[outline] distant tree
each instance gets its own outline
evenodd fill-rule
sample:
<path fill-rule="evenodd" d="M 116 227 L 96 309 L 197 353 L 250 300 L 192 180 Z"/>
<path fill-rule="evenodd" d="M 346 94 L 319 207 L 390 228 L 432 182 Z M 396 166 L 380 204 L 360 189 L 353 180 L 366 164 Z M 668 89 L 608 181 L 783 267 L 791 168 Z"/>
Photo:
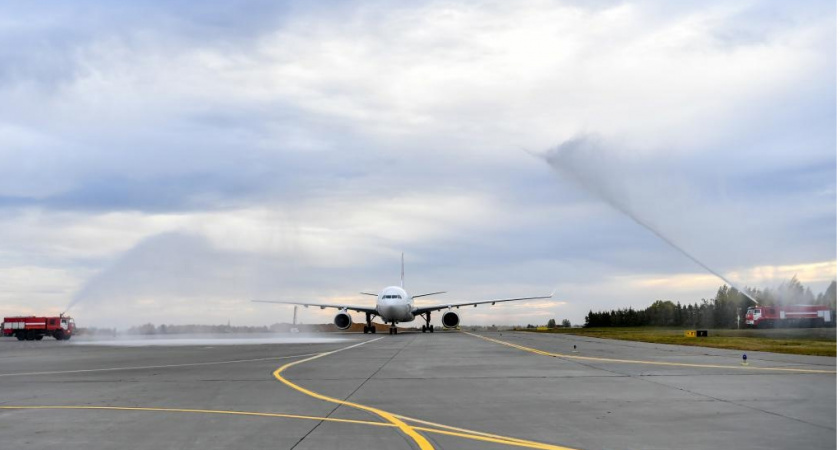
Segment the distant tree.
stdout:
<path fill-rule="evenodd" d="M 552 328 L 552 329 L 556 327 L 556 322 L 553 318 L 548 321 L 547 326 L 548 328 Z"/>
<path fill-rule="evenodd" d="M 566 328 L 570 328 L 571 326 L 571 322 L 567 319 L 563 319 L 561 322 L 561 327 Z"/>
<path fill-rule="evenodd" d="M 138 327 L 133 327 L 129 328 L 128 333 L 129 334 L 151 335 L 156 334 L 156 327 L 150 323 L 145 324 Z"/>
<path fill-rule="evenodd" d="M 679 326 L 681 326 L 683 322 L 683 310 L 682 306 L 680 302 L 677 302 L 674 313 L 674 325 Z"/>
<path fill-rule="evenodd" d="M 676 305 L 670 301 L 657 300 L 649 307 L 645 311 L 645 315 L 647 318 L 647 325 L 666 326 L 673 326 L 675 321 L 675 315 Z"/>
<path fill-rule="evenodd" d="M 836 279 L 834 282 L 833 280 L 824 293 L 820 293 L 817 297 L 816 302 L 817 304 L 826 305 L 830 306 L 832 309 L 836 309 L 837 291 L 836 293 L 837 286 Z"/>

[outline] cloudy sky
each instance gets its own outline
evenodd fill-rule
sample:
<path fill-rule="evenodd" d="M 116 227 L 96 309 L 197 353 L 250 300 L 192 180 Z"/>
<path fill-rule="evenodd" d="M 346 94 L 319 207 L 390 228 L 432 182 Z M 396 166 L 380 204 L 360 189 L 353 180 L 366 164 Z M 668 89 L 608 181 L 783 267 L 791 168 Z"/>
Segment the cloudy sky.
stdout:
<path fill-rule="evenodd" d="M 736 284 L 771 288 L 794 275 L 818 293 L 836 276 L 836 10 L 829 1 L 535 1 L 515 2 L 186 2 L 16 2 L 5 5 L 0 29 L 0 315 L 58 313 L 75 301 L 72 311 L 82 325 L 124 327 L 142 322 L 264 324 L 291 320 L 291 307 L 251 304 L 250 299 L 370 302 L 355 293 L 399 282 L 399 253 L 406 252 L 407 287 L 414 293 L 449 290 L 441 299 L 465 300 L 558 292 L 554 301 L 469 309 L 464 324 L 543 323 L 552 318 L 581 323 L 588 309 L 649 305 L 655 299 L 692 302 L 713 296 L 721 281 L 639 224 L 646 224 Z M 332 314 L 309 310 L 302 317 L 308 322 L 328 322 Z"/>

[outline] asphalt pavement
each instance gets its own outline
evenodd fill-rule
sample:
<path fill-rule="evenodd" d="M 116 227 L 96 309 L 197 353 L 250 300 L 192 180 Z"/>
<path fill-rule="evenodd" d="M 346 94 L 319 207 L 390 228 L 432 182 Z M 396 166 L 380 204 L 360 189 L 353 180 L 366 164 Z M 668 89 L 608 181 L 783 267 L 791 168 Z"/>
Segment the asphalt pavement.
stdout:
<path fill-rule="evenodd" d="M 191 339 L 188 343 L 112 346 L 102 342 L 0 340 L 0 448 L 77 449 L 323 449 L 474 448 L 683 449 L 737 448 L 742 449 L 836 448 L 836 358 L 757 353 L 748 353 L 748 365 L 742 364 L 742 352 L 518 332 L 486 333 L 437 332 L 401 334 L 397 336 L 327 333 L 323 342 L 236 341 Z"/>

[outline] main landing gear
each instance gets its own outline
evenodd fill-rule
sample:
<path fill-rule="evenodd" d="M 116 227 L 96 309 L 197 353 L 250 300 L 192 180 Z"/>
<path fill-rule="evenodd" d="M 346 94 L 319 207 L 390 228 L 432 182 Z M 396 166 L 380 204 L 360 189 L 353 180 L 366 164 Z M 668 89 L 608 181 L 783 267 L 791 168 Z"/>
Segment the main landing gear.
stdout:
<path fill-rule="evenodd" d="M 425 318 L 426 324 L 421 327 L 423 333 L 429 332 L 432 333 L 434 332 L 434 326 L 430 324 L 430 322 L 431 318 L 430 313 L 425 313 Z"/>
<path fill-rule="evenodd" d="M 375 334 L 376 330 L 375 326 L 372 322 L 372 315 L 370 314 L 366 314 L 366 321 L 367 325 L 364 326 L 363 330 L 364 334 L 369 334 L 367 333 Z"/>

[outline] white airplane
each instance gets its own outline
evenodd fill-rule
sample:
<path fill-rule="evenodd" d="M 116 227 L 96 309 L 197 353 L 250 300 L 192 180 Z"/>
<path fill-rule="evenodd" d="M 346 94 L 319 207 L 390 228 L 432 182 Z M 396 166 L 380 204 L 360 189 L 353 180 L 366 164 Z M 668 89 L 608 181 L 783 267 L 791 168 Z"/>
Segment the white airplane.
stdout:
<path fill-rule="evenodd" d="M 401 257 L 401 277 L 400 286 L 387 286 L 378 294 L 366 292 L 360 294 L 377 297 L 376 307 L 356 306 L 342 303 L 338 304 L 325 304 L 308 302 L 286 301 L 269 301 L 253 300 L 253 302 L 301 305 L 306 307 L 335 308 L 340 310 L 334 319 L 334 324 L 341 330 L 347 329 L 353 324 L 352 319 L 348 311 L 354 311 L 364 313 L 366 317 L 366 324 L 363 330 L 364 334 L 377 332 L 371 320 L 378 316 L 387 324 L 391 324 L 389 334 L 397 334 L 397 324 L 405 322 L 413 322 L 418 315 L 426 322 L 422 327 L 422 332 L 434 332 L 434 325 L 430 324 L 432 312 L 446 310 L 442 317 L 442 325 L 446 328 L 456 328 L 460 322 L 460 317 L 452 308 L 458 309 L 463 306 L 475 306 L 488 303 L 492 305 L 503 302 L 543 299 L 553 298 L 553 293 L 547 296 L 522 297 L 440 304 L 431 306 L 414 307 L 414 299 L 421 297 L 442 294 L 446 291 L 428 293 L 411 296 L 404 288 L 404 257 Z"/>

